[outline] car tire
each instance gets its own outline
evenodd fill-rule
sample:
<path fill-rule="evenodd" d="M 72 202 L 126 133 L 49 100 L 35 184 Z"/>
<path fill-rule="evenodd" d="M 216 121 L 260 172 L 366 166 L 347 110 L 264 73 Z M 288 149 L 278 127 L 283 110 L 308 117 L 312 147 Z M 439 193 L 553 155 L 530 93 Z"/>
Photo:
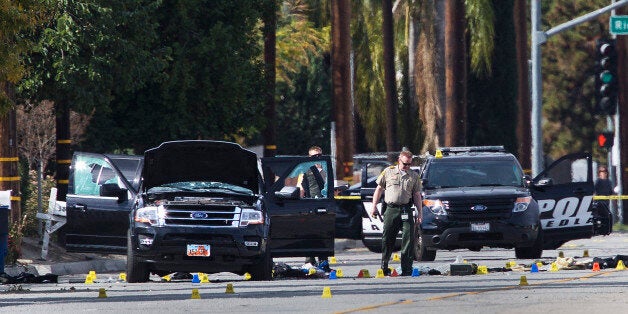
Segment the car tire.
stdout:
<path fill-rule="evenodd" d="M 534 246 L 528 247 L 515 247 L 515 255 L 517 259 L 537 259 L 542 257 L 543 247 L 543 233 L 540 228 L 536 240 L 533 245 Z"/>
<path fill-rule="evenodd" d="M 259 263 L 250 267 L 249 268 L 249 272 L 251 276 L 251 280 L 256 281 L 267 281 L 272 280 L 273 262 L 272 255 L 270 251 L 270 247 L 267 243 L 267 248 L 260 258 Z"/>
<path fill-rule="evenodd" d="M 417 227 L 415 232 L 416 236 L 415 243 L 415 261 L 434 261 L 436 256 L 436 250 L 428 250 L 426 246 L 423 243 L 423 236 L 420 227 Z"/>
<path fill-rule="evenodd" d="M 362 241 L 365 247 L 370 251 L 374 253 L 382 253 L 382 249 L 381 240 L 379 243 L 375 243 L 371 241 L 367 241 L 363 239 Z"/>
<path fill-rule="evenodd" d="M 127 276 L 127 283 L 140 283 L 149 281 L 150 272 L 147 263 L 139 262 L 136 257 L 134 252 L 130 234 L 129 232 L 128 237 L 127 246 L 127 270 L 126 268 Z"/>

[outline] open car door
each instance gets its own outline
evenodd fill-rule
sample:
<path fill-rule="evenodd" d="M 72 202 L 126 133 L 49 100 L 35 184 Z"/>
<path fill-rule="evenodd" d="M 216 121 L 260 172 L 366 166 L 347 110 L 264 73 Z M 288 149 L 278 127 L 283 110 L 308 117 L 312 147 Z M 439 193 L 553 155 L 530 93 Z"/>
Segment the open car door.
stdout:
<path fill-rule="evenodd" d="M 594 226 L 597 222 L 594 216 L 592 203 L 594 191 L 594 187 L 592 167 L 592 159 L 590 153 L 576 153 L 563 156 L 553 163 L 532 180 L 530 189 L 533 197 L 538 203 L 539 207 L 541 226 L 543 231 L 544 249 L 556 249 L 569 240 L 592 237 L 594 233 Z"/>
<path fill-rule="evenodd" d="M 129 226 L 129 215 L 133 202 L 138 190 L 143 158 L 142 156 L 107 155 L 79 152 L 75 152 L 70 169 L 68 192 L 66 199 L 66 208 L 67 222 L 64 227 L 65 241 L 65 247 L 67 251 L 80 252 L 126 253 L 127 233 Z"/>
<path fill-rule="evenodd" d="M 335 218 L 335 204 L 333 192 L 334 186 L 333 171 L 330 156 L 316 156 L 314 157 L 283 157 L 261 158 L 265 184 L 265 202 L 271 224 L 270 238 L 271 252 L 274 257 L 323 256 L 334 256 Z"/>
<path fill-rule="evenodd" d="M 372 205 L 374 192 L 377 187 L 376 179 L 381 174 L 383 170 L 391 165 L 389 161 L 374 160 L 363 161 L 362 170 L 360 195 L 364 209 L 362 220 L 363 233 L 365 238 L 373 238 L 376 240 L 381 240 L 383 229 L 383 215 L 371 216 L 370 211 Z M 383 201 L 383 197 L 380 199 Z"/>

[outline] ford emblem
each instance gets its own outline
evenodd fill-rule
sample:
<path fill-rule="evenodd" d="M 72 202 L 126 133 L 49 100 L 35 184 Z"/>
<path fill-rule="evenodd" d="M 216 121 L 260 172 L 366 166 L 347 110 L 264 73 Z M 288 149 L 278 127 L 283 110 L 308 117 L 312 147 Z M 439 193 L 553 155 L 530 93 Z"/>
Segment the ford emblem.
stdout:
<path fill-rule="evenodd" d="M 192 212 L 190 215 L 191 218 L 196 219 L 203 219 L 208 217 L 207 213 L 203 212 Z"/>
<path fill-rule="evenodd" d="M 487 209 L 488 208 L 484 205 L 480 204 L 474 206 L 473 207 L 472 205 L 471 210 L 476 211 L 483 211 Z"/>

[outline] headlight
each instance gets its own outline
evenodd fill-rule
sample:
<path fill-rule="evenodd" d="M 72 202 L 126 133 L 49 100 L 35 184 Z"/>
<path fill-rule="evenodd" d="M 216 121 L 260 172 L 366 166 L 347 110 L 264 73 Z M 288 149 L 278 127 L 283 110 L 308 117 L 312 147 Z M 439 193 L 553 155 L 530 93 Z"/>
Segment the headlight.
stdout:
<path fill-rule="evenodd" d="M 264 222 L 264 217 L 262 212 L 261 211 L 250 208 L 243 208 L 240 217 L 240 226 L 243 227 L 253 224 L 263 224 Z"/>
<path fill-rule="evenodd" d="M 436 215 L 447 215 L 446 209 L 448 208 L 448 203 L 446 202 L 441 202 L 440 200 L 436 200 L 424 199 L 423 201 L 423 205 L 429 208 L 432 213 Z"/>
<path fill-rule="evenodd" d="M 513 212 L 522 212 L 526 210 L 532 198 L 529 196 L 525 197 L 518 197 L 515 202 L 513 209 Z"/>
<path fill-rule="evenodd" d="M 153 226 L 163 226 L 165 222 L 165 212 L 164 208 L 161 204 L 160 206 L 151 206 L 138 209 L 135 214 L 134 218 L 135 222 L 145 223 L 149 224 Z"/>

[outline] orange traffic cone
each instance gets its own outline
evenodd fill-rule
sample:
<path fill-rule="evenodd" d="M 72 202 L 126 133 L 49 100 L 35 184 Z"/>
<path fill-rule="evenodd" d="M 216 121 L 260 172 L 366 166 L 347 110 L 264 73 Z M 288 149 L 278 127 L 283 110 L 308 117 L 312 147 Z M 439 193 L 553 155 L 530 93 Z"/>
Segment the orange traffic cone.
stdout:
<path fill-rule="evenodd" d="M 598 262 L 594 262 L 593 264 L 592 271 L 597 272 L 595 271 L 600 271 L 600 267 Z"/>

